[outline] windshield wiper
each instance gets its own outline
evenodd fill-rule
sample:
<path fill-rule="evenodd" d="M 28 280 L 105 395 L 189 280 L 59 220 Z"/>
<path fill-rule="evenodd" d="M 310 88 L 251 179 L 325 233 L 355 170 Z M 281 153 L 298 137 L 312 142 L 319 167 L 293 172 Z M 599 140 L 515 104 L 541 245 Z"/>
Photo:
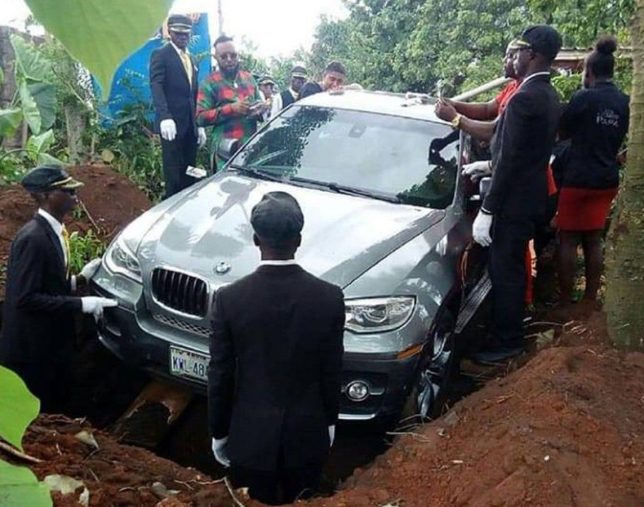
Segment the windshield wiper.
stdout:
<path fill-rule="evenodd" d="M 373 191 L 357 187 L 343 185 L 333 182 L 326 182 L 305 178 L 298 176 L 292 176 L 288 179 L 295 182 L 306 183 L 323 187 L 337 193 L 348 195 L 361 196 L 393 203 L 401 203 L 401 200 L 397 196 L 385 193 Z"/>
<path fill-rule="evenodd" d="M 280 182 L 282 183 L 286 181 L 284 177 L 276 175 L 265 170 L 253 168 L 232 164 L 227 167 L 237 170 L 239 172 L 249 176 L 270 181 Z"/>

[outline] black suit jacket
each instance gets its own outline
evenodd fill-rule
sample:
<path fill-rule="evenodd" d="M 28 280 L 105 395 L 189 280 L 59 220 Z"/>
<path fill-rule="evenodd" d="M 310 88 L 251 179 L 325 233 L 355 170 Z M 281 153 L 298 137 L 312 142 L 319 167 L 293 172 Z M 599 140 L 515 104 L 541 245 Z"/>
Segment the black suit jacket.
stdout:
<path fill-rule="evenodd" d="M 216 439 L 228 435 L 228 455 L 234 465 L 254 470 L 275 471 L 279 466 L 296 467 L 320 463 L 329 452 L 328 426 L 336 422 L 339 409 L 340 379 L 343 349 L 344 301 L 341 289 L 315 277 L 296 265 L 288 266 L 262 266 L 250 275 L 220 290 L 216 296 L 213 315 L 208 376 L 209 424 L 211 433 Z"/>
<path fill-rule="evenodd" d="M 6 295 L 4 306 L 2 333 L 0 340 L 0 362 L 10 367 L 23 363 L 37 364 L 45 368 L 52 363 L 67 361 L 73 348 L 73 314 L 81 309 L 81 298 L 70 296 L 70 283 L 66 273 L 63 253 L 59 240 L 49 224 L 42 216 L 37 215 L 17 233 L 11 247 L 7 270 Z"/>
<path fill-rule="evenodd" d="M 172 119 L 176 122 L 177 134 L 180 137 L 191 131 L 196 138 L 197 132 L 195 117 L 198 83 L 198 69 L 194 57 L 190 56 L 193 68 L 192 85 L 190 84 L 180 57 L 174 47 L 169 43 L 163 47 L 156 50 L 152 53 L 150 61 L 150 83 L 155 114 L 155 127 L 159 132 L 159 125 L 162 120 Z"/>
<path fill-rule="evenodd" d="M 546 171 L 553 148 L 561 110 L 556 92 L 550 83 L 550 76 L 542 75 L 526 80 L 509 102 L 505 110 L 497 122 L 491 144 L 493 176 L 490 188 L 483 204 L 484 209 L 500 217 L 514 219 L 538 219 L 544 217 L 547 200 L 547 186 Z"/>

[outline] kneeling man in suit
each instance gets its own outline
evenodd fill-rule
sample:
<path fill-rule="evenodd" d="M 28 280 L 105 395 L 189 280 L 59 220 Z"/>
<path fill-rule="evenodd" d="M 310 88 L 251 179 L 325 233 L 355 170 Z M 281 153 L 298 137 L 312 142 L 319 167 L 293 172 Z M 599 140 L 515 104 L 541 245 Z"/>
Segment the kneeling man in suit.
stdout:
<path fill-rule="evenodd" d="M 323 464 L 332 444 L 339 407 L 340 379 L 343 349 L 344 299 L 340 288 L 317 278 L 300 267 L 293 258 L 300 243 L 304 219 L 298 203 L 289 193 L 271 191 L 252 209 L 251 222 L 254 232 L 254 243 L 261 251 L 261 264 L 255 272 L 218 291 L 214 303 L 208 377 L 209 427 L 213 440 L 212 446 L 216 460 L 231 468 L 231 477 L 236 487 L 249 487 L 249 496 L 268 504 L 290 503 L 317 490 Z"/>

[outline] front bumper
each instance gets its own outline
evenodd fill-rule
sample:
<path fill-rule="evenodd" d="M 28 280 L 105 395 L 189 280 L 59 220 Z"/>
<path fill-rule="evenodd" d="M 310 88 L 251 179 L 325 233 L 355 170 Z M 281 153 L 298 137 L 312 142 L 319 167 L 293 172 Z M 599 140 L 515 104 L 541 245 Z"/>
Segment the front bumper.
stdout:
<path fill-rule="evenodd" d="M 175 376 L 170 373 L 170 347 L 174 345 L 208 356 L 208 342 L 207 338 L 166 326 L 152 319 L 144 309 L 128 309 L 121 305 L 115 308 L 105 309 L 104 318 L 99 327 L 99 339 L 109 350 L 125 362 L 144 369 L 154 375 L 185 384 L 200 393 L 206 393 L 206 383 L 198 380 Z M 399 360 L 393 355 L 358 353 L 346 352 L 343 361 L 340 413 L 339 419 L 350 421 L 388 421 L 399 414 L 407 397 L 419 356 Z M 363 401 L 352 401 L 347 395 L 346 386 L 353 381 L 362 381 L 369 386 L 370 395 Z M 105 297 L 114 297 L 96 284 L 92 284 L 93 293 Z"/>

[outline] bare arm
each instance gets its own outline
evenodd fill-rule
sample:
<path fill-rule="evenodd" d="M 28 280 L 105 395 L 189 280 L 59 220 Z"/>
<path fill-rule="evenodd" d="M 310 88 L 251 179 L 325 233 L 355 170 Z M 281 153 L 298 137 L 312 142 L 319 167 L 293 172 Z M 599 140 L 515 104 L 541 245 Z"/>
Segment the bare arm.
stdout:
<path fill-rule="evenodd" d="M 480 121 L 471 119 L 467 117 L 463 116 L 459 123 L 459 128 L 473 137 L 481 141 L 487 142 L 491 141 L 496 123 L 496 120 L 492 121 Z"/>
<path fill-rule="evenodd" d="M 454 101 L 448 100 L 454 107 L 457 112 L 462 115 L 474 120 L 485 121 L 489 121 L 495 119 L 498 114 L 498 105 L 496 99 L 483 103 L 473 103 Z"/>

